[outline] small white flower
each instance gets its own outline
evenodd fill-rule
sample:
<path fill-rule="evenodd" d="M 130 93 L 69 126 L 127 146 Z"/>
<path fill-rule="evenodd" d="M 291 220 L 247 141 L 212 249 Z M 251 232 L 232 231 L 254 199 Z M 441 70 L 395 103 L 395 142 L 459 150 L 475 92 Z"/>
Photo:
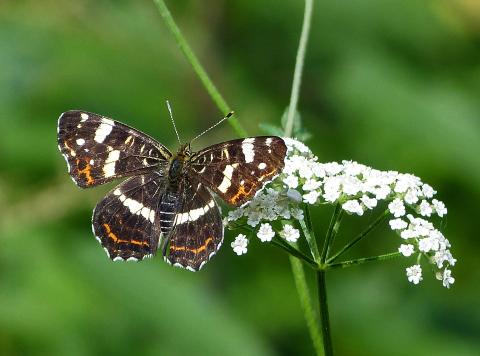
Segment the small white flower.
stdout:
<path fill-rule="evenodd" d="M 442 217 L 447 214 L 447 208 L 446 208 L 444 203 L 435 199 L 433 199 L 432 202 L 434 208 L 436 212 L 439 217 Z"/>
<path fill-rule="evenodd" d="M 421 266 L 417 264 L 410 267 L 406 268 L 406 272 L 409 283 L 410 282 L 414 284 L 418 284 L 423 278 L 422 277 L 422 270 Z"/>
<path fill-rule="evenodd" d="M 377 199 L 368 197 L 367 195 L 363 195 L 360 199 L 361 201 L 364 205 L 366 207 L 369 209 L 372 209 L 377 206 Z"/>
<path fill-rule="evenodd" d="M 436 240 L 429 238 L 422 238 L 424 239 L 420 239 L 418 246 L 419 251 L 424 252 L 429 252 L 434 249 L 432 248 L 434 247 L 433 242 Z"/>
<path fill-rule="evenodd" d="M 296 176 L 292 175 L 288 175 L 287 177 L 283 179 L 283 182 L 288 186 L 286 187 L 292 188 L 294 189 L 298 187 L 298 179 Z"/>
<path fill-rule="evenodd" d="M 422 187 L 422 191 L 423 195 L 427 198 L 432 198 L 436 192 L 431 186 L 427 184 L 423 184 Z"/>
<path fill-rule="evenodd" d="M 417 189 L 409 189 L 406 194 L 404 198 L 404 199 L 407 204 L 414 204 L 419 200 L 418 196 L 419 192 Z"/>
<path fill-rule="evenodd" d="M 444 287 L 449 288 L 451 284 L 454 284 L 455 280 L 455 278 L 451 276 L 451 270 L 446 269 L 442 272 L 444 273 L 438 272 L 437 272 L 436 276 L 438 280 L 442 280 L 442 283 Z"/>
<path fill-rule="evenodd" d="M 342 204 L 342 208 L 346 211 L 350 213 L 359 215 L 359 216 L 363 215 L 364 211 L 361 205 L 358 201 L 359 200 L 350 200 Z"/>
<path fill-rule="evenodd" d="M 403 230 L 400 234 L 401 238 L 406 240 L 411 238 L 416 237 L 416 236 L 413 230 L 407 229 L 405 230 Z"/>
<path fill-rule="evenodd" d="M 405 207 L 402 201 L 398 198 L 397 198 L 391 202 L 388 206 L 389 211 L 397 218 L 402 216 L 405 215 Z"/>
<path fill-rule="evenodd" d="M 360 192 L 362 188 L 362 184 L 360 180 L 356 177 L 352 176 L 346 176 L 343 181 L 342 183 L 343 189 L 343 191 L 346 195 L 353 196 Z"/>
<path fill-rule="evenodd" d="M 320 194 L 318 191 L 314 191 L 314 190 L 308 193 L 303 195 L 303 201 L 309 204 L 315 204 Z"/>
<path fill-rule="evenodd" d="M 408 227 L 408 223 L 403 220 L 399 218 L 391 220 L 390 219 L 389 223 L 392 230 L 402 230 L 407 228 Z"/>
<path fill-rule="evenodd" d="M 247 249 L 248 241 L 245 234 L 239 234 L 231 244 L 231 246 L 236 254 L 240 256 L 240 255 L 245 254 L 247 253 Z"/>
<path fill-rule="evenodd" d="M 307 179 L 305 183 L 303 184 L 302 189 L 305 191 L 309 191 L 314 190 L 318 188 L 322 185 L 322 182 L 318 180 L 312 179 Z"/>
<path fill-rule="evenodd" d="M 299 230 L 295 228 L 291 225 L 289 224 L 285 224 L 280 234 L 284 238 L 288 241 L 291 242 L 296 242 L 300 236 L 300 234 Z"/>
<path fill-rule="evenodd" d="M 422 200 L 419 206 L 419 211 L 422 216 L 425 216 L 430 217 L 433 211 L 431 206 L 426 200 Z"/>
<path fill-rule="evenodd" d="M 387 185 L 382 185 L 374 189 L 373 193 L 375 194 L 375 198 L 378 200 L 383 200 L 387 198 L 387 197 L 391 192 L 391 188 Z"/>
<path fill-rule="evenodd" d="M 402 244 L 399 248 L 398 250 L 403 256 L 407 257 L 411 256 L 414 252 L 414 246 L 410 244 Z"/>
<path fill-rule="evenodd" d="M 257 233 L 257 237 L 263 242 L 268 242 L 272 240 L 272 239 L 275 235 L 275 233 L 269 223 L 262 223 L 260 227 L 258 232 Z"/>

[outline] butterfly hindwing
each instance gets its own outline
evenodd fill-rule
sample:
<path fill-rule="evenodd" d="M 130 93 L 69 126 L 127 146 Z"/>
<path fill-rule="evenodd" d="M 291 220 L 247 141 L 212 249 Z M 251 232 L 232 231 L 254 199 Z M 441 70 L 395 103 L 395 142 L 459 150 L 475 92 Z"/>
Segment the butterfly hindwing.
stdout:
<path fill-rule="evenodd" d="M 165 257 L 168 262 L 176 266 L 182 267 L 194 271 L 199 270 L 216 252 L 220 247 L 223 241 L 223 226 L 219 208 L 210 192 L 206 188 L 203 184 L 195 180 L 191 184 L 191 181 L 185 180 L 183 182 L 182 193 L 176 214 L 173 228 L 168 236 L 168 240 L 165 243 Z"/>
<path fill-rule="evenodd" d="M 139 260 L 154 255 L 157 251 L 160 234 L 160 227 L 159 204 L 166 187 L 165 178 L 158 172 L 153 172 L 148 174 L 132 177 L 120 184 L 98 203 L 94 211 L 92 219 L 92 229 L 95 235 L 108 254 L 110 258 L 114 260 L 121 259 L 126 260 L 130 259 Z"/>
<path fill-rule="evenodd" d="M 197 175 L 199 179 L 229 204 L 236 206 L 242 205 L 254 196 L 257 191 L 261 189 L 263 185 L 275 177 L 283 169 L 286 150 L 286 145 L 281 138 L 273 136 L 261 136 L 229 141 L 208 147 L 193 156 L 190 166 L 192 175 Z"/>
<path fill-rule="evenodd" d="M 66 159 L 70 174 L 76 184 L 83 188 L 99 185 L 120 177 L 130 176 L 145 173 L 156 167 L 166 167 L 171 154 L 165 147 L 149 136 L 124 124 L 99 115 L 83 111 L 73 110 L 62 114 L 58 121 L 58 148 Z"/>

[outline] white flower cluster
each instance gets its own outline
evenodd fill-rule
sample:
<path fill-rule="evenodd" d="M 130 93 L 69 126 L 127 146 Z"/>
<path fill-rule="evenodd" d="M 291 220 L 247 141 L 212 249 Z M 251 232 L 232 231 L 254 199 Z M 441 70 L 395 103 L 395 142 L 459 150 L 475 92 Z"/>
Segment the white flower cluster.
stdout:
<path fill-rule="evenodd" d="M 433 198 L 436 192 L 432 187 L 424 183 L 417 176 L 390 171 L 382 171 L 351 161 L 320 163 L 307 146 L 300 142 L 289 138 L 284 138 L 287 148 L 287 155 L 282 173 L 265 189 L 261 191 L 246 205 L 229 213 L 225 223 L 230 223 L 246 217 L 246 223 L 254 228 L 263 221 L 286 220 L 303 220 L 303 211 L 300 207 L 300 203 L 313 204 L 339 204 L 346 213 L 362 216 L 364 212 L 375 208 L 381 200 L 389 202 L 388 209 L 395 219 L 390 220 L 390 228 L 397 232 L 405 242 L 398 250 L 407 257 L 417 253 L 427 256 L 438 269 L 446 268 L 437 274 L 447 289 L 454 281 L 448 266 L 453 266 L 456 262 L 449 250 L 450 242 L 426 219 L 435 215 L 442 217 L 448 213 L 443 202 Z M 285 225 L 279 235 L 289 241 L 296 241 L 301 233 L 291 225 Z M 420 265 L 415 265 L 407 269 L 408 280 L 416 285 L 422 280 L 422 274 Z M 262 223 L 257 235 L 263 241 L 270 241 L 275 234 L 269 223 Z"/>

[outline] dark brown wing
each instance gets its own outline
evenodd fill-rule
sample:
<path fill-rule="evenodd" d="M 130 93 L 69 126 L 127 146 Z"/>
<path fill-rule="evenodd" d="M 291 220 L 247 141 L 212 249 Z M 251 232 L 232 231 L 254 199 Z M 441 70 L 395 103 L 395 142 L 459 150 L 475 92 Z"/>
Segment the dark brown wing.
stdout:
<path fill-rule="evenodd" d="M 283 169 L 286 150 L 286 145 L 281 138 L 273 136 L 260 136 L 229 141 L 211 146 L 199 152 L 192 157 L 189 167 L 193 174 L 197 175 L 201 181 L 228 203 L 235 206 L 240 206 L 253 197 L 257 191 L 261 189 L 263 185 L 275 177 Z"/>
<path fill-rule="evenodd" d="M 166 182 L 160 172 L 153 172 L 148 174 L 132 177 L 119 185 L 97 204 L 92 217 L 92 229 L 97 239 L 112 260 L 138 260 L 154 255 L 157 250 L 161 230 L 160 223 L 159 205 L 166 188 Z"/>
<path fill-rule="evenodd" d="M 66 159 L 70 175 L 76 184 L 83 188 L 104 184 L 117 178 L 145 173 L 158 166 L 165 167 L 171 154 L 165 147 L 149 136 L 124 124 L 99 115 L 83 111 L 73 110 L 62 114 L 58 121 L 58 148 Z"/>
<path fill-rule="evenodd" d="M 182 194 L 175 215 L 173 227 L 165 242 L 164 254 L 166 261 L 176 266 L 188 269 L 192 271 L 196 271 L 202 268 L 206 262 L 212 258 L 223 242 L 223 226 L 219 208 L 211 194 L 202 183 L 201 183 L 191 176 L 191 180 L 185 179 L 182 183 L 179 190 Z"/>

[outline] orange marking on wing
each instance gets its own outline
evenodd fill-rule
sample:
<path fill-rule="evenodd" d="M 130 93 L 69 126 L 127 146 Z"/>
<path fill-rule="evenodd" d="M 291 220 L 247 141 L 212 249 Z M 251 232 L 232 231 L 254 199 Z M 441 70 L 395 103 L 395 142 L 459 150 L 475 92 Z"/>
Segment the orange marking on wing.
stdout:
<path fill-rule="evenodd" d="M 78 174 L 81 175 L 85 175 L 87 185 L 91 185 L 94 184 L 95 181 L 91 175 L 91 166 L 88 160 L 88 158 L 85 158 L 86 167 L 84 169 L 80 170 L 77 168 L 78 170 Z M 79 166 L 80 160 L 78 159 L 76 159 L 77 167 Z"/>
<path fill-rule="evenodd" d="M 125 240 L 118 237 L 112 232 L 110 227 L 108 224 L 104 223 L 103 226 L 104 226 L 108 237 L 109 237 L 116 243 L 129 243 L 137 245 L 142 245 L 149 246 L 149 243 L 144 241 L 132 240 Z"/>
<path fill-rule="evenodd" d="M 274 169 L 273 170 L 269 172 L 262 175 L 259 179 L 259 181 L 263 181 L 264 179 L 269 177 L 276 173 L 277 171 L 278 170 Z"/>
<path fill-rule="evenodd" d="M 170 249 L 173 251 L 185 251 L 185 250 L 193 252 L 195 254 L 197 254 L 203 251 L 207 248 L 208 244 L 213 241 L 213 237 L 208 237 L 205 241 L 205 243 L 199 247 L 197 248 L 189 248 L 185 246 L 180 246 L 170 245 Z"/>
<path fill-rule="evenodd" d="M 244 186 L 240 186 L 240 188 L 236 194 L 231 198 L 230 197 L 229 201 L 231 204 L 235 204 L 239 201 L 245 197 L 247 197 L 252 194 L 253 187 L 246 191 Z"/>

